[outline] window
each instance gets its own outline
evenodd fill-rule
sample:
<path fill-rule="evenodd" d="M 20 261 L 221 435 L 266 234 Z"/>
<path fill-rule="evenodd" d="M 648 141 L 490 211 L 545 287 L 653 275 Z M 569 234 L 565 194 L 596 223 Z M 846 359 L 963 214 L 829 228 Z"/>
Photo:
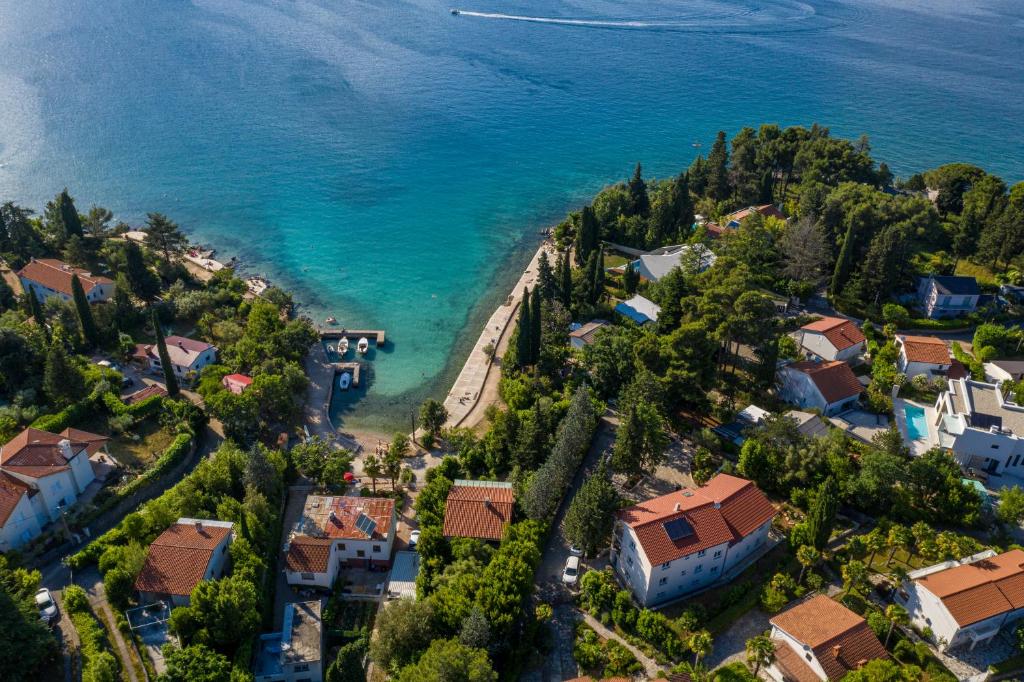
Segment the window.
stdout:
<path fill-rule="evenodd" d="M 716 550 L 714 553 L 714 558 L 716 558 L 716 559 L 721 557 L 722 551 L 720 550 Z"/>
<path fill-rule="evenodd" d="M 703 565 L 699 565 L 695 568 L 694 572 L 695 574 L 700 573 L 703 571 Z"/>
<path fill-rule="evenodd" d="M 381 546 L 379 545 L 373 545 L 373 552 L 376 553 L 380 553 L 381 551 Z"/>
<path fill-rule="evenodd" d="M 308 664 L 296 664 L 293 669 L 293 672 L 298 673 L 302 672 L 306 672 L 310 669 Z"/>
<path fill-rule="evenodd" d="M 222 554 L 226 554 L 228 548 L 229 547 L 225 544 L 222 548 L 221 552 Z"/>
<path fill-rule="evenodd" d="M 667 577 L 663 577 L 659 579 L 659 586 L 662 586 L 667 584 Z"/>
<path fill-rule="evenodd" d="M 338 547 L 339 549 L 339 551 L 345 551 L 346 549 L 346 545 L 343 543 L 339 543 Z"/>
<path fill-rule="evenodd" d="M 661 565 L 662 570 L 667 570 L 669 567 L 671 562 L 666 562 Z"/>
<path fill-rule="evenodd" d="M 1017 466 L 1019 463 L 1021 457 L 1022 456 L 1018 455 L 1014 458 L 1013 466 Z"/>
<path fill-rule="evenodd" d="M 706 550 L 700 550 L 697 555 L 699 559 L 705 556 L 706 552 Z"/>
<path fill-rule="evenodd" d="M 303 572 L 302 574 L 301 572 L 301 579 L 306 581 L 310 581 L 314 580 L 314 574 L 312 573 Z"/>
<path fill-rule="evenodd" d="M 365 551 L 360 549 L 361 550 L 357 550 L 357 557 L 361 558 L 365 557 Z"/>
<path fill-rule="evenodd" d="M 630 548 L 635 550 L 636 549 L 636 545 L 635 541 L 630 540 Z"/>

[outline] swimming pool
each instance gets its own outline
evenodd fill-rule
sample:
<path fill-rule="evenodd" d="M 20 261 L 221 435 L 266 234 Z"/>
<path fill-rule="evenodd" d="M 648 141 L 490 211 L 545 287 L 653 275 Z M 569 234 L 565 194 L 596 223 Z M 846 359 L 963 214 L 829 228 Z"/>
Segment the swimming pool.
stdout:
<path fill-rule="evenodd" d="M 927 439 L 928 433 L 927 423 L 924 409 L 913 405 L 905 405 L 904 408 L 906 425 L 908 436 L 913 440 L 923 440 Z"/>

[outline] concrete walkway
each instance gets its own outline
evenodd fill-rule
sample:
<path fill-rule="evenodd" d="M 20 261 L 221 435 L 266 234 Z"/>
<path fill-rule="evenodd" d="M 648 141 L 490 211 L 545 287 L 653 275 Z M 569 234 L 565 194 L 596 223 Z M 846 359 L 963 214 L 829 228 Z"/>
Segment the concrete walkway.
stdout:
<path fill-rule="evenodd" d="M 660 672 L 667 672 L 668 668 L 660 665 L 641 651 L 612 630 L 608 628 L 595 618 L 588 613 L 583 612 L 583 618 L 585 623 L 589 626 L 601 637 L 605 639 L 613 639 L 617 641 L 630 651 L 644 667 L 647 676 L 652 679 L 657 678 Z"/>
<path fill-rule="evenodd" d="M 542 253 L 547 252 L 550 260 L 557 255 L 553 247 L 546 242 L 540 246 L 504 304 L 500 305 L 489 319 L 467 359 L 444 403 L 449 415 L 448 426 L 461 426 L 479 401 L 492 370 L 492 358 L 484 351 L 490 345 L 496 353 L 503 340 L 507 343 L 507 337 L 512 331 L 524 288 L 532 288 L 537 281 L 539 260 Z"/>

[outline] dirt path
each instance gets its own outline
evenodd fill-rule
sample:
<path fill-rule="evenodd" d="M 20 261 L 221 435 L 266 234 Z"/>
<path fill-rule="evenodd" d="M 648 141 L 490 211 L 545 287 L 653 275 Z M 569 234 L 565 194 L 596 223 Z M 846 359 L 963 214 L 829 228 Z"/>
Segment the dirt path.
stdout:
<path fill-rule="evenodd" d="M 649 678 L 654 679 L 658 677 L 659 673 L 666 672 L 667 670 L 612 630 L 609 629 L 598 620 L 589 614 L 584 612 L 583 615 L 584 621 L 588 625 L 601 637 L 605 639 L 613 639 L 617 641 L 630 651 L 644 667 L 646 673 Z"/>

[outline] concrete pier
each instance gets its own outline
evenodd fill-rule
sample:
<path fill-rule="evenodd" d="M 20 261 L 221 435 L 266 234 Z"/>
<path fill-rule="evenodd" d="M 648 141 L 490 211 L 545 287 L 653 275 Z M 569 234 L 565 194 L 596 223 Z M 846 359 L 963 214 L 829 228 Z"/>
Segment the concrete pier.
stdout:
<path fill-rule="evenodd" d="M 386 338 L 386 334 L 385 330 L 356 330 L 342 329 L 320 328 L 319 332 L 321 339 L 334 339 L 347 338 L 350 340 L 357 340 L 362 337 L 373 338 L 377 346 L 381 346 L 385 344 Z"/>

